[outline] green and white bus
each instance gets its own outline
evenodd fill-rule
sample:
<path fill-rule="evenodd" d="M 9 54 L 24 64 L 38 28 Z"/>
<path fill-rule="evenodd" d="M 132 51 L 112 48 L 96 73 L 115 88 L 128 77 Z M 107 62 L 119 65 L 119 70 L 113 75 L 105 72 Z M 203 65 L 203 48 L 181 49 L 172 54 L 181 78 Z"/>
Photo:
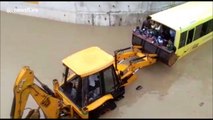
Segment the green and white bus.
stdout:
<path fill-rule="evenodd" d="M 135 45 L 142 45 L 144 50 L 147 51 L 158 54 L 160 60 L 169 65 L 173 65 L 176 60 L 191 52 L 204 43 L 210 40 L 212 40 L 213 36 L 213 4 L 212 0 L 207 2 L 187 2 L 177 6 L 158 12 L 154 14 L 150 15 L 152 21 L 153 21 L 161 25 L 161 27 L 162 27 L 173 30 L 175 33 L 173 44 L 175 46 L 176 50 L 173 52 L 167 50 L 161 47 L 147 43 L 146 39 L 139 35 L 137 35 L 133 33 L 132 44 Z M 177 57 L 177 59 L 174 58 L 174 53 Z M 144 39 L 146 42 L 143 42 Z M 139 41 L 139 39 L 141 40 L 143 41 Z"/>

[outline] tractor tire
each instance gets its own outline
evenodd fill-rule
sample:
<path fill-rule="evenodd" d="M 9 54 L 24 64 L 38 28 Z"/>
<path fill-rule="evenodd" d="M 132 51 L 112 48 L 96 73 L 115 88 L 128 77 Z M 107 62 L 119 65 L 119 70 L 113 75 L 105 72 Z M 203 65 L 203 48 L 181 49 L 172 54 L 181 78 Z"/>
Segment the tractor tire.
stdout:
<path fill-rule="evenodd" d="M 89 114 L 89 118 L 98 118 L 102 115 L 109 111 L 114 110 L 117 106 L 114 102 L 113 100 L 110 100 L 106 102 L 102 105 L 96 109 L 90 112 Z"/>

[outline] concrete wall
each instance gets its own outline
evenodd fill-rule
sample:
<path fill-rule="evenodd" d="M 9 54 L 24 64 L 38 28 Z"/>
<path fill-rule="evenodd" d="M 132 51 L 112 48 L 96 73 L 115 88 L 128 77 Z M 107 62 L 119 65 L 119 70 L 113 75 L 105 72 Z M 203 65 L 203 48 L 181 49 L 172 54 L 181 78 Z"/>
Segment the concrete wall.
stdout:
<path fill-rule="evenodd" d="M 184 2 L 177 1 L 179 2 L 170 1 L 172 2 L 1 2 L 1 10 L 7 12 L 19 14 L 32 16 L 50 19 L 65 22 L 67 22 L 79 24 L 87 24 L 101 26 L 116 26 L 125 25 L 140 24 L 148 14 L 154 13 L 168 8 L 174 6 L 184 3 Z"/>

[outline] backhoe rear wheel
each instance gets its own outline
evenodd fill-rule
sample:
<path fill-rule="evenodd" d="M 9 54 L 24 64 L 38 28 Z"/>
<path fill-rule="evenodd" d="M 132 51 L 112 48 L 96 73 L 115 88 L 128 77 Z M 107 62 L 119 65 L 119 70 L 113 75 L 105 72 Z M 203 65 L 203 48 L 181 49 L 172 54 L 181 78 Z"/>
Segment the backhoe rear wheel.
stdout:
<path fill-rule="evenodd" d="M 98 118 L 102 115 L 111 110 L 114 110 L 117 106 L 114 102 L 113 100 L 110 100 L 106 102 L 102 105 L 96 109 L 90 112 L 89 114 L 89 118 Z"/>

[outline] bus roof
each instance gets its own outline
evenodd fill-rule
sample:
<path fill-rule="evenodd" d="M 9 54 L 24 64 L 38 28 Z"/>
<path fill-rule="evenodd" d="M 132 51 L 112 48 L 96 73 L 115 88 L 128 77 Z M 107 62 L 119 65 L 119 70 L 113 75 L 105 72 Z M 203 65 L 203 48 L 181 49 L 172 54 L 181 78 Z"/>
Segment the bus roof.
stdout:
<path fill-rule="evenodd" d="M 74 72 L 82 77 L 84 77 L 95 73 L 113 64 L 114 60 L 113 56 L 112 56 L 104 51 L 98 47 L 91 47 L 86 49 L 85 49 L 73 54 L 62 60 L 62 62 Z"/>
<path fill-rule="evenodd" d="M 149 15 L 152 17 L 152 21 L 153 20 L 167 26 L 175 30 L 179 30 L 185 28 L 189 26 L 193 23 L 200 20 L 205 19 L 211 16 L 212 18 L 213 14 L 213 2 L 209 2 L 211 1 L 207 2 L 188 2 L 163 11 L 156 13 L 152 15 Z"/>

